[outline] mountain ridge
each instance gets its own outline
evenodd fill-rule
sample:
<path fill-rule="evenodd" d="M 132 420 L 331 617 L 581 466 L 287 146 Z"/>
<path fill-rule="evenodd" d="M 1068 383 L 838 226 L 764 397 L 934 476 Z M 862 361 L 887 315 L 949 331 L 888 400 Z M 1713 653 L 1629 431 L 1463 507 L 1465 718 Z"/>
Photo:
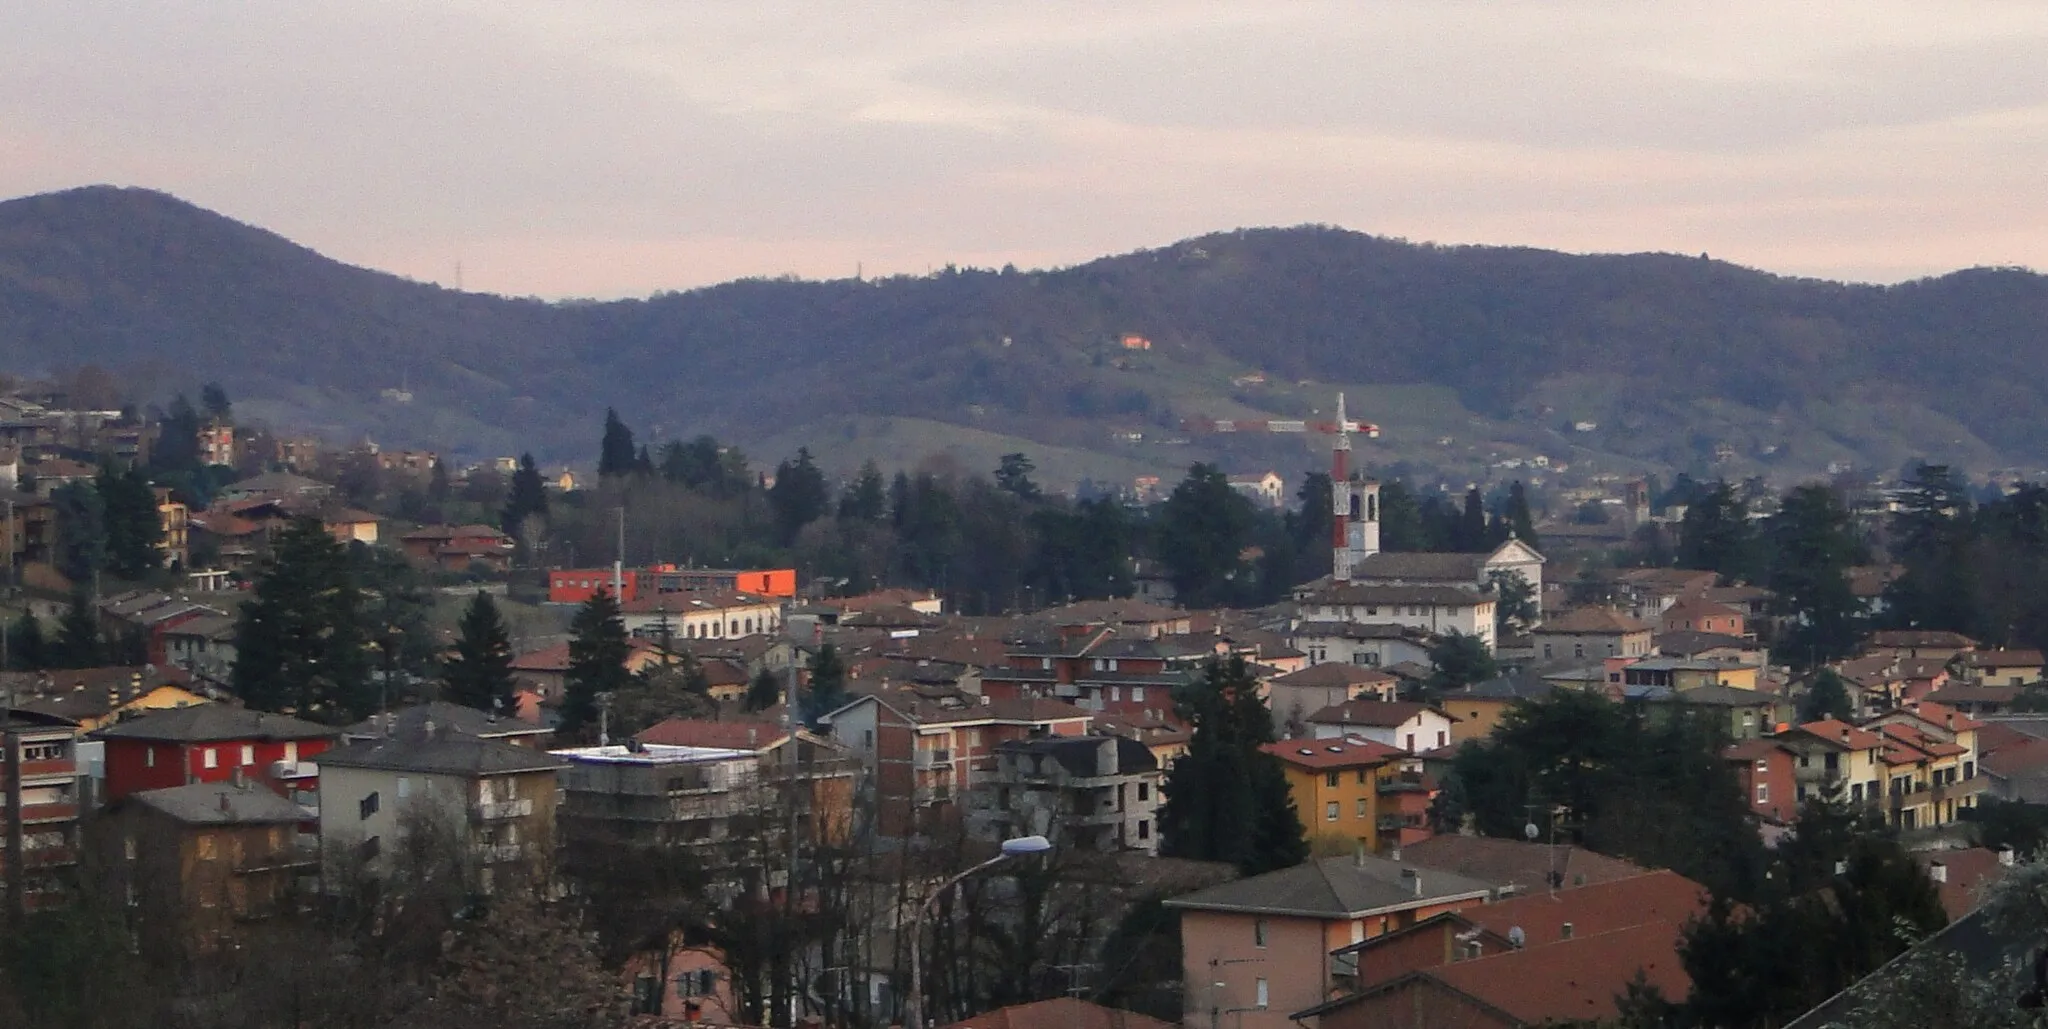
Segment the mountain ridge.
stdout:
<path fill-rule="evenodd" d="M 1299 441 L 1179 439 L 1186 416 L 1308 416 L 1336 389 L 1451 390 L 1457 402 L 1414 411 L 1416 428 L 1467 425 L 1452 453 L 1390 424 L 1391 456 L 1444 467 L 1484 461 L 1487 450 L 1599 453 L 1603 461 L 1680 469 L 1733 446 L 1742 465 L 1807 470 L 1844 458 L 1875 467 L 1916 452 L 1977 467 L 2033 459 L 2048 449 L 2048 396 L 2035 369 L 2048 366 L 2048 278 L 2021 269 L 1970 269 L 1894 285 L 1834 283 L 1673 254 L 1569 255 L 1534 248 L 1420 245 L 1323 226 L 1225 231 L 1051 270 L 961 269 L 876 280 L 745 279 L 633 300 L 551 302 L 456 291 L 334 261 L 281 236 L 148 189 L 86 187 L 0 203 L 0 366 L 23 372 L 92 361 L 171 389 L 217 378 L 255 411 L 331 431 L 479 455 L 531 449 L 558 460 L 586 457 L 606 405 L 659 437 L 710 431 L 745 443 L 877 416 L 967 424 L 1006 437 L 1169 468 L 1199 456 L 1284 462 L 1300 451 Z M 1114 341 L 1129 333 L 1152 341 L 1148 351 L 1123 351 Z M 381 396 L 403 381 L 418 399 L 406 406 Z"/>

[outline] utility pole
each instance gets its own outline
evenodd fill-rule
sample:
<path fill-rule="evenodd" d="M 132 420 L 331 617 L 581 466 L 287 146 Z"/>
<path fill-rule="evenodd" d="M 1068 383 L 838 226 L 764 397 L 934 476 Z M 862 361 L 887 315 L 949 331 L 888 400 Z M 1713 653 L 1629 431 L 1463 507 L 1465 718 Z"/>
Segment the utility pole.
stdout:
<path fill-rule="evenodd" d="M 623 567 L 625 548 L 625 508 L 621 506 L 615 509 L 617 523 L 617 546 L 614 566 L 613 587 L 613 599 L 623 607 L 625 600 L 623 593 Z"/>

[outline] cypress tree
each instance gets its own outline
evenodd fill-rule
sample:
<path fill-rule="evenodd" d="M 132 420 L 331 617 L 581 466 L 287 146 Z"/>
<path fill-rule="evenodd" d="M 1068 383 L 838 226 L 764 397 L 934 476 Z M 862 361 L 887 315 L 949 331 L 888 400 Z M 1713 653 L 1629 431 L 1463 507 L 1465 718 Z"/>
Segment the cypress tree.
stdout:
<path fill-rule="evenodd" d="M 599 719 L 600 699 L 629 685 L 631 677 L 625 666 L 631 652 L 619 605 L 607 591 L 599 591 L 579 609 L 572 623 L 568 666 L 564 678 L 564 692 L 558 731 L 568 736 L 588 738 Z"/>
<path fill-rule="evenodd" d="M 1457 532 L 1459 550 L 1465 552 L 1477 552 L 1488 549 L 1487 544 L 1488 525 L 1484 508 L 1483 496 L 1475 485 L 1466 494 Z"/>
<path fill-rule="evenodd" d="M 631 430 L 627 428 L 615 410 L 608 408 L 601 443 L 598 471 L 601 476 L 625 475 L 635 471 L 637 452 Z"/>
<path fill-rule="evenodd" d="M 95 487 L 100 497 L 103 517 L 107 569 L 120 578 L 137 581 L 160 567 L 163 555 L 159 547 L 163 533 L 154 491 L 139 469 L 120 473 L 106 466 L 97 477 Z"/>
<path fill-rule="evenodd" d="M 1257 695 L 1257 683 L 1240 656 L 1226 662 L 1210 661 L 1202 679 L 1185 690 L 1177 705 L 1181 718 L 1195 727 L 1188 752 L 1175 763 L 1165 786 L 1167 800 L 1159 815 L 1162 855 L 1234 863 L 1245 876 L 1297 865 L 1309 856 L 1304 830 L 1278 759 L 1260 748 L 1276 739 L 1270 713 Z"/>
<path fill-rule="evenodd" d="M 518 540 L 527 519 L 536 515 L 545 516 L 548 510 L 548 499 L 543 481 L 531 453 L 521 455 L 519 464 L 511 479 L 508 498 L 501 516 L 501 525 L 505 533 Z"/>
<path fill-rule="evenodd" d="M 828 643 L 822 646 L 813 657 L 809 667 L 810 681 L 804 696 L 805 718 L 806 723 L 814 723 L 823 715 L 843 705 L 847 699 L 845 684 L 846 669 L 834 646 Z"/>
<path fill-rule="evenodd" d="M 1539 540 L 1535 529 L 1524 483 L 1517 479 L 1511 485 L 1506 505 L 1505 516 L 1514 537 L 1532 548 L 1539 548 Z"/>
<path fill-rule="evenodd" d="M 511 668 L 513 656 L 506 626 L 494 602 L 486 592 L 478 591 L 461 619 L 454 655 L 446 663 L 444 670 L 445 700 L 481 710 L 511 712 L 516 706 L 514 681 Z"/>
<path fill-rule="evenodd" d="M 748 712 L 758 712 L 771 707 L 783 699 L 783 684 L 780 677 L 764 666 L 755 674 L 743 699 L 743 708 Z"/>

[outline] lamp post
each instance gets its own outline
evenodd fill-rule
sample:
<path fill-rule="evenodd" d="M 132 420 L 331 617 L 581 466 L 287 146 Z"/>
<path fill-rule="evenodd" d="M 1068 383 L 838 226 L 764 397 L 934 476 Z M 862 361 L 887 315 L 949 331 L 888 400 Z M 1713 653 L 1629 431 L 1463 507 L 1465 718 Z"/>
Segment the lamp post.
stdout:
<path fill-rule="evenodd" d="M 924 900 L 918 916 L 913 922 L 910 955 L 911 968 L 909 993 L 906 1006 L 905 1029 L 925 1029 L 923 1018 L 921 939 L 924 926 L 933 916 L 939 899 L 965 880 L 990 869 L 1013 857 L 1042 853 L 1052 849 L 1051 843 L 1043 836 L 1034 835 L 1003 840 L 999 854 L 956 874 L 943 883 Z"/>

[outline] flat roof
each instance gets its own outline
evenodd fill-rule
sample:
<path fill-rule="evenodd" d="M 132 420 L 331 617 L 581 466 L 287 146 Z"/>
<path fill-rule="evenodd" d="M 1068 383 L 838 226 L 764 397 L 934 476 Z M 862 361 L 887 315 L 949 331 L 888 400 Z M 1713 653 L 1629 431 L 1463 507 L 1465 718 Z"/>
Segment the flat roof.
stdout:
<path fill-rule="evenodd" d="M 757 758 L 757 752 L 750 750 L 653 744 L 645 744 L 630 748 L 622 744 L 550 750 L 554 756 L 575 762 L 598 764 L 653 765 L 694 763 Z"/>

